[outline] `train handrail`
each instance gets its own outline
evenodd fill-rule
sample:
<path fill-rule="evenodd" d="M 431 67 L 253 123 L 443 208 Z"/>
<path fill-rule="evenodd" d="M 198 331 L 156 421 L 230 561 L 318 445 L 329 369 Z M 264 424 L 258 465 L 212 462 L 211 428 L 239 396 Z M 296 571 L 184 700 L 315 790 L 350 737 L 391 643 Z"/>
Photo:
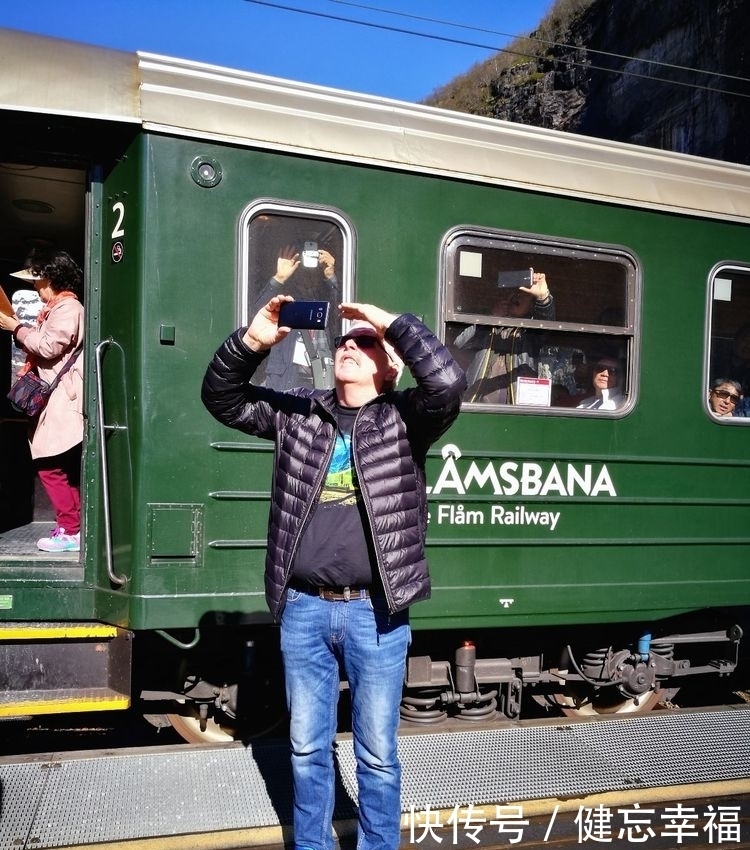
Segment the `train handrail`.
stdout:
<path fill-rule="evenodd" d="M 107 571 L 110 582 L 118 586 L 123 586 L 127 581 L 127 576 L 118 576 L 114 571 L 114 562 L 112 538 L 107 450 L 106 445 L 106 431 L 127 431 L 127 426 L 119 425 L 106 425 L 104 421 L 104 414 L 102 368 L 102 358 L 104 350 L 110 346 L 117 346 L 122 351 L 122 347 L 111 337 L 99 342 L 95 349 L 97 398 L 96 402 L 103 496 L 105 543 L 105 551 Z"/>

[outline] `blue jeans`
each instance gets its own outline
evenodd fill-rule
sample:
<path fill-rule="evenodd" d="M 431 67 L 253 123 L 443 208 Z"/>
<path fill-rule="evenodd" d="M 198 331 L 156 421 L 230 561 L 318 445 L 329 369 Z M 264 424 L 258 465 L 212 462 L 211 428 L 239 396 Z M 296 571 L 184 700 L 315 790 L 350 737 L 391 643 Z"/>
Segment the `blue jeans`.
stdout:
<path fill-rule="evenodd" d="M 357 850 L 397 850 L 400 842 L 400 765 L 397 748 L 400 703 L 410 634 L 407 611 L 391 616 L 374 608 L 378 603 L 370 598 L 331 602 L 290 588 L 281 620 L 281 641 L 288 705 L 291 717 L 290 728 L 294 801 L 294 850 L 332 850 L 334 843 L 332 828 L 335 787 L 333 745 L 336 733 L 339 690 L 339 663 L 348 681 L 351 695 L 353 743 L 356 765 L 359 817 Z"/>

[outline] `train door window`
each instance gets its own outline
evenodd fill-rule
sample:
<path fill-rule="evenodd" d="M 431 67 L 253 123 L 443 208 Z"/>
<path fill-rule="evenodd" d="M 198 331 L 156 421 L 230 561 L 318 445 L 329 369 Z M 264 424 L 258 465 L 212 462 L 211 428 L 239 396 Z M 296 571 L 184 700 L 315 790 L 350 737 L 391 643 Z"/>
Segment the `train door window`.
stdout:
<path fill-rule="evenodd" d="M 619 416 L 633 406 L 636 369 L 636 311 L 640 273 L 636 259 L 625 249 L 612 246 L 586 245 L 531 235 L 460 228 L 449 233 L 443 242 L 441 304 L 446 344 L 466 370 L 469 386 L 464 399 L 465 409 L 540 412 L 551 409 L 583 416 Z"/>
<path fill-rule="evenodd" d="M 288 294 L 299 300 L 327 301 L 331 305 L 325 330 L 297 330 L 272 349 L 257 378 L 267 387 L 278 391 L 300 386 L 323 388 L 333 387 L 333 338 L 340 333 L 340 322 L 336 308 L 342 301 L 351 299 L 354 256 L 354 230 L 339 211 L 270 201 L 252 203 L 243 213 L 240 220 L 239 306 L 240 324 L 248 324 L 254 314 L 276 294 Z"/>
<path fill-rule="evenodd" d="M 750 422 L 750 268 L 724 264 L 715 268 L 709 278 L 707 311 L 708 315 L 707 327 L 710 335 L 707 347 L 707 377 L 704 396 L 707 412 L 718 422 L 725 424 L 746 424 Z"/>

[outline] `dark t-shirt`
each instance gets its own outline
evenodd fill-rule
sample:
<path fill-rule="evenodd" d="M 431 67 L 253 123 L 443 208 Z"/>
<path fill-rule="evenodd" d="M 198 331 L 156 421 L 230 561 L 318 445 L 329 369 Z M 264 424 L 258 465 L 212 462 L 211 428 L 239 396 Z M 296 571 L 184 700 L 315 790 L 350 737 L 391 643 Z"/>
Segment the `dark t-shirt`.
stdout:
<path fill-rule="evenodd" d="M 348 408 L 337 405 L 336 412 L 338 431 L 334 451 L 320 497 L 302 537 L 292 570 L 295 579 L 316 585 L 353 586 L 368 586 L 372 584 L 372 568 L 366 515 L 352 459 L 351 435 L 358 408 Z"/>

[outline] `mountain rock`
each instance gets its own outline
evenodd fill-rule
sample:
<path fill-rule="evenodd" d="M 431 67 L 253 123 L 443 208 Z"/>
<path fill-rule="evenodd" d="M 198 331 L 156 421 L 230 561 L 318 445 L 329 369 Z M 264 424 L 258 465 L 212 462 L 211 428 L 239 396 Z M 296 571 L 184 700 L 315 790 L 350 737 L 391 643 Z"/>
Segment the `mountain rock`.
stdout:
<path fill-rule="evenodd" d="M 425 103 L 510 121 L 742 163 L 750 163 L 750 79 L 750 47 L 746 35 L 750 26 L 750 2 L 744 0 L 571 0 L 558 0 L 536 30 L 436 91 Z"/>

